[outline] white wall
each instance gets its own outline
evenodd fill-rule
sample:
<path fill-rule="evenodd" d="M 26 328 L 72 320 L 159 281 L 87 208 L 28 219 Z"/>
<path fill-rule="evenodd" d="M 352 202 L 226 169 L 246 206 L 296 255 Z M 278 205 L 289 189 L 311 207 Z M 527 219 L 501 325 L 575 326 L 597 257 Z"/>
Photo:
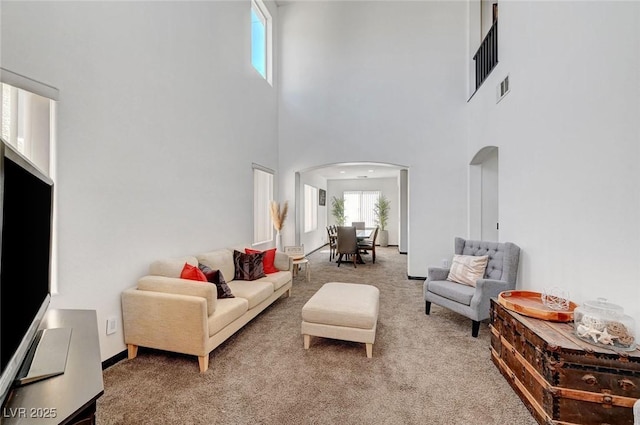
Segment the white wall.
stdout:
<path fill-rule="evenodd" d="M 640 120 L 640 4 L 635 2 L 525 2 L 500 2 L 500 63 L 469 104 L 469 158 L 485 145 L 499 146 L 499 192 L 500 240 L 516 242 L 523 249 L 518 287 L 535 290 L 553 286 L 569 290 L 572 300 L 578 303 L 601 297 L 621 306 L 640 323 Z M 496 105 L 496 85 L 506 74 L 510 74 L 511 92 Z"/>
<path fill-rule="evenodd" d="M 380 178 L 328 180 L 328 186 L 327 197 L 330 201 L 334 196 L 342 199 L 344 191 L 360 190 L 365 191 L 375 191 L 379 190 L 390 201 L 389 218 L 386 228 L 389 234 L 389 245 L 399 245 L 399 215 L 400 207 L 399 176 L 396 178 Z M 331 214 L 331 206 L 327 212 L 328 216 L 328 224 L 337 224 L 334 217 Z M 352 219 L 348 218 L 345 224 L 350 225 Z M 378 235 L 378 245 L 380 236 Z"/>
<path fill-rule="evenodd" d="M 277 170 L 277 93 L 250 66 L 250 2 L 3 2 L 1 19 L 2 67 L 59 88 L 58 118 L 57 184 L 60 294 L 53 298 L 51 307 L 97 309 L 102 359 L 106 359 L 124 350 L 122 330 L 111 336 L 105 334 L 107 316 L 120 316 L 120 292 L 136 283 L 152 261 L 252 241 L 252 161 Z"/>
<path fill-rule="evenodd" d="M 406 165 L 409 170 L 409 215 L 408 274 L 425 277 L 428 264 L 440 264 L 441 253 L 453 251 L 454 236 L 466 233 L 466 190 L 467 168 L 464 108 L 467 95 L 467 8 L 465 2 L 351 2 L 329 1 L 325 2 L 292 2 L 279 8 L 281 48 L 279 119 L 281 190 L 285 198 L 292 198 L 295 188 L 294 172 L 325 164 L 348 162 L 380 162 Z M 285 230 L 284 237 L 293 241 L 294 235 Z"/>

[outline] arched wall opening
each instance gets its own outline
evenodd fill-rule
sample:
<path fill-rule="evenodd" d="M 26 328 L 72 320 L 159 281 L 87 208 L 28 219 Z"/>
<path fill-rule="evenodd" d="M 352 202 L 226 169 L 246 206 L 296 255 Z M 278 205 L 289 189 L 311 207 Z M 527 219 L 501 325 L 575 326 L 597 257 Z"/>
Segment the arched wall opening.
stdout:
<path fill-rule="evenodd" d="M 332 197 L 342 197 L 344 191 L 373 190 L 380 190 L 391 202 L 390 220 L 387 226 L 389 233 L 389 245 L 398 247 L 399 252 L 406 254 L 408 250 L 408 243 L 409 203 L 408 194 L 409 174 L 408 167 L 397 164 L 372 162 L 327 163 L 295 172 L 295 193 L 294 228 L 296 245 L 304 245 L 306 252 L 314 251 L 324 246 L 328 241 L 326 227 L 335 223 L 332 213 Z M 305 231 L 305 185 L 315 187 L 324 199 L 324 203 L 319 199 L 317 205 L 317 227 L 313 230 Z"/>
<path fill-rule="evenodd" d="M 469 236 L 472 239 L 494 241 L 499 241 L 499 149 L 495 146 L 485 146 L 476 153 L 470 162 L 469 167 Z"/>

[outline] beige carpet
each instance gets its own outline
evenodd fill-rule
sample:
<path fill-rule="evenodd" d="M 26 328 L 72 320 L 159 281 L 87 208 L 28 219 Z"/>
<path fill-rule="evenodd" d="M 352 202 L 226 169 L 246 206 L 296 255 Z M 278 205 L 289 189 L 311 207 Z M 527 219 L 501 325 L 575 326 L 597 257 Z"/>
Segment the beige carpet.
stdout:
<path fill-rule="evenodd" d="M 371 255 L 364 255 L 367 263 L 354 269 L 350 264 L 337 265 L 328 261 L 328 250 L 317 251 L 309 256 L 313 280 L 305 282 L 303 272 L 294 280 L 292 297 L 280 299 L 210 354 L 210 370 L 203 374 L 199 373 L 197 358 L 141 348 L 137 359 L 121 361 L 104 371 L 105 393 L 97 402 L 97 425 L 118 424 L 447 424 L 537 424 L 533 418 L 491 361 L 488 324 L 482 323 L 479 338 L 471 338 L 471 320 L 434 305 L 430 316 L 425 316 L 422 292 L 423 281 L 407 279 L 406 256 L 398 253 L 396 247 L 378 248 L 376 264 L 371 264 Z M 330 281 L 337 281 L 372 284 L 380 289 L 380 309 L 377 334 L 372 359 L 367 359 L 364 344 L 317 338 L 312 338 L 310 350 L 304 350 L 300 327 L 302 306 L 322 284 Z"/>

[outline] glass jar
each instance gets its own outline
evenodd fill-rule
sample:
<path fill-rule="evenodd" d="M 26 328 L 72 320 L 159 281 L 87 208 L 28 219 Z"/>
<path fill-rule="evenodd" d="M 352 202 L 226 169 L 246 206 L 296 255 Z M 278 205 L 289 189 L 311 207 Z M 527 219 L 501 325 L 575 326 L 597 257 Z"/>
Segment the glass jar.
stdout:
<path fill-rule="evenodd" d="M 631 317 L 624 314 L 622 307 L 615 304 L 609 303 L 603 298 L 598 298 L 597 300 L 585 302 L 574 309 L 574 329 L 577 336 L 582 339 L 592 344 L 606 348 L 619 349 L 627 351 L 632 351 L 636 348 L 635 333 L 635 320 Z"/>

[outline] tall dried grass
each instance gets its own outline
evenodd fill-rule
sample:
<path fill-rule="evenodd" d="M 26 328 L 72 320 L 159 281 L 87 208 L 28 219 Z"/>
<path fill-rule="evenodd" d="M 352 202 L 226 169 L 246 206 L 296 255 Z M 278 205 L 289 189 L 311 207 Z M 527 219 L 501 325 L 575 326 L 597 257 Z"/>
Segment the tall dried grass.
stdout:
<path fill-rule="evenodd" d="M 270 206 L 270 213 L 274 228 L 278 231 L 281 231 L 287 216 L 288 210 L 288 201 L 285 201 L 282 207 L 282 209 L 279 203 L 275 201 L 271 201 Z"/>

